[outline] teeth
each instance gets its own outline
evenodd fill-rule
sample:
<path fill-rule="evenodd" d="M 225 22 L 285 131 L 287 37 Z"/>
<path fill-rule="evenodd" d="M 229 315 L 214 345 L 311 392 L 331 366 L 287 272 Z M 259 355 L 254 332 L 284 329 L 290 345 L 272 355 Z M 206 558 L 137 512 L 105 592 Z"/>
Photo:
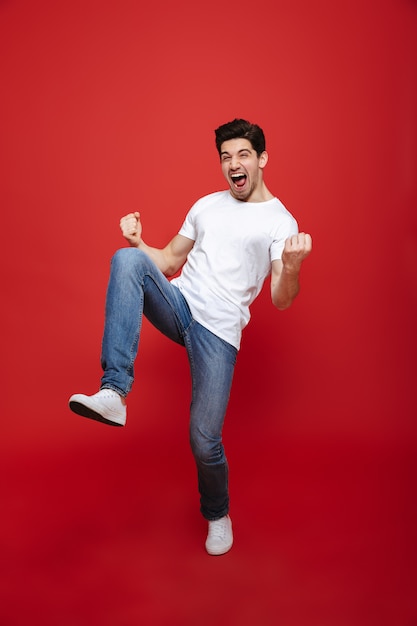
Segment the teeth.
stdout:
<path fill-rule="evenodd" d="M 231 178 L 241 178 L 245 176 L 244 174 L 231 174 Z"/>

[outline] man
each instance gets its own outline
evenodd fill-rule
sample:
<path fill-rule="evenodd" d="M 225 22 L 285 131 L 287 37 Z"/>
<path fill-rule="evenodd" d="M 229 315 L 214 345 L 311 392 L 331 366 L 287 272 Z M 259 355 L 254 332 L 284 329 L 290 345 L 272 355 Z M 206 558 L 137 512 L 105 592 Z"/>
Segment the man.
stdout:
<path fill-rule="evenodd" d="M 239 118 L 219 127 L 215 132 L 222 171 L 228 185 L 228 190 L 211 194 L 198 200 L 190 210 L 178 234 L 161 250 L 144 243 L 139 211 L 125 215 L 120 222 L 121 231 L 130 246 L 117 251 L 112 260 L 107 296 L 101 363 L 104 371 L 99 392 L 91 396 L 76 394 L 69 399 L 70 408 L 76 413 L 108 424 L 122 426 L 126 423 L 126 398 L 132 387 L 143 313 L 163 333 L 187 349 L 192 379 L 192 397 L 190 413 L 190 443 L 196 463 L 202 515 L 208 520 L 208 533 L 205 546 L 210 555 L 224 554 L 232 547 L 233 535 L 229 511 L 228 466 L 222 442 L 222 431 L 241 334 L 250 319 L 249 307 L 260 291 L 265 278 L 270 274 L 272 303 L 280 310 L 288 308 L 298 293 L 300 267 L 312 248 L 311 235 L 298 232 L 297 222 L 266 186 L 262 174 L 268 161 L 263 130 L 258 126 Z M 167 280 L 181 269 L 180 276 Z"/>

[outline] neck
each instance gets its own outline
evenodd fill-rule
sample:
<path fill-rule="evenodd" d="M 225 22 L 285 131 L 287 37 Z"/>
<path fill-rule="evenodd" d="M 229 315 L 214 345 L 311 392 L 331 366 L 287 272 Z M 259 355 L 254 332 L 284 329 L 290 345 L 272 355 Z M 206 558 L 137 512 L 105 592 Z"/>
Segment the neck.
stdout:
<path fill-rule="evenodd" d="M 272 194 L 266 186 L 264 182 L 262 182 L 262 183 L 258 189 L 254 190 L 250 197 L 246 201 L 253 202 L 263 202 L 268 201 L 274 198 L 273 194 Z"/>

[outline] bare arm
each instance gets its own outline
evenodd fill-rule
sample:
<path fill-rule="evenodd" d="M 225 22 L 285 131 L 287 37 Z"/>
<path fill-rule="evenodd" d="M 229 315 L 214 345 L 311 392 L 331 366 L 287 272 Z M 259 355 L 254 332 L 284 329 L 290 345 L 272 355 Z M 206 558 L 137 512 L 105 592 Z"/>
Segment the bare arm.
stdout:
<path fill-rule="evenodd" d="M 154 262 L 161 271 L 168 277 L 173 275 L 181 268 L 194 244 L 193 240 L 178 234 L 162 249 L 149 246 L 142 240 L 142 228 L 139 211 L 122 217 L 120 221 L 120 227 L 123 235 L 128 242 L 130 246 L 138 248 L 147 254 Z"/>
<path fill-rule="evenodd" d="M 312 248 L 312 240 L 310 234 L 300 233 L 286 240 L 284 250 L 282 256 L 282 260 L 276 260 L 272 262 L 271 284 L 271 295 L 273 304 L 280 310 L 284 310 L 290 306 L 297 295 L 300 287 L 299 282 L 299 276 L 302 263 L 310 253 Z"/>

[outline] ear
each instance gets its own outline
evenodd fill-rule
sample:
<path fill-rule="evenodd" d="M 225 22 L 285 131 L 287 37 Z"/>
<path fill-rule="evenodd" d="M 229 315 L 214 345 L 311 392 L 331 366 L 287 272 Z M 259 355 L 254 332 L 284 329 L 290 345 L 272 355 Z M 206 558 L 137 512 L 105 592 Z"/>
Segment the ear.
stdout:
<path fill-rule="evenodd" d="M 262 170 L 265 167 L 268 161 L 268 154 L 265 150 L 264 152 L 262 152 L 259 158 L 259 166 Z"/>

